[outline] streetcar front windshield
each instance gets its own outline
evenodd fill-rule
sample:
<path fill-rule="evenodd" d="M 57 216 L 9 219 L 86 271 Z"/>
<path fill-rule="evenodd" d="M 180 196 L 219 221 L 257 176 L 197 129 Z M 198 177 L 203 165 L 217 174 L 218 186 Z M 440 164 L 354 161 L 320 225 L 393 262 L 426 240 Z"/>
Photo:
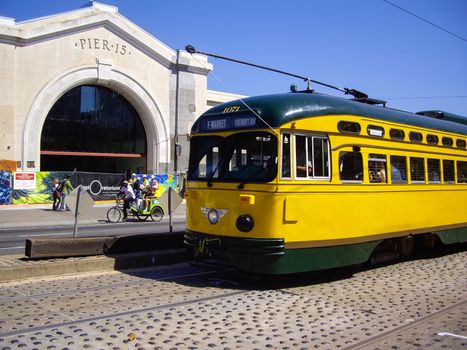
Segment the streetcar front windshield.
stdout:
<path fill-rule="evenodd" d="M 196 136 L 191 139 L 189 168 L 188 173 L 188 180 L 213 181 L 228 181 L 233 182 L 237 181 L 266 182 L 273 180 L 276 176 L 277 172 L 277 137 L 267 132 L 248 132 L 234 134 L 227 137 L 213 136 Z"/>

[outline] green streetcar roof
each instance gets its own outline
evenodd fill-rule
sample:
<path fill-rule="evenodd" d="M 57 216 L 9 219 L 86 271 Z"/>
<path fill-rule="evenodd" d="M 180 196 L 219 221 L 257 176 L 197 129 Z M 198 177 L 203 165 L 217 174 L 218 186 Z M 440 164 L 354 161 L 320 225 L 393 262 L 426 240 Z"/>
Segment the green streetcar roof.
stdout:
<path fill-rule="evenodd" d="M 243 117 L 247 114 L 252 115 L 252 109 L 270 126 L 275 129 L 288 122 L 308 117 L 328 115 L 351 115 L 362 116 L 412 126 L 467 135 L 467 118 L 449 113 L 438 111 L 430 111 L 435 113 L 428 116 L 402 111 L 380 106 L 376 106 L 337 97 L 315 93 L 289 93 L 285 94 L 279 94 L 249 97 L 220 104 L 206 111 L 194 124 L 192 130 L 194 134 L 200 132 L 200 126 L 206 121 L 222 118 L 234 118 L 238 116 Z M 225 113 L 225 109 L 236 111 L 231 113 Z M 268 127 L 261 123 L 261 128 Z"/>

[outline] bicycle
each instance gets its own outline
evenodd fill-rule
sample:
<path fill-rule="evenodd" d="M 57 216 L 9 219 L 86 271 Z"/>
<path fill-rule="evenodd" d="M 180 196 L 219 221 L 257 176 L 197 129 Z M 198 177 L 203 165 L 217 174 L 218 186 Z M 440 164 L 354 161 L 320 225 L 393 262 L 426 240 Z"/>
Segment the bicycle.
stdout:
<path fill-rule="evenodd" d="M 151 198 L 149 204 L 149 208 L 142 208 L 141 204 L 137 206 L 134 201 L 130 208 L 130 213 L 134 216 L 140 221 L 146 221 L 150 217 L 155 222 L 161 221 L 164 215 L 164 211 L 162 206 L 159 201 L 155 198 Z M 122 220 L 123 214 L 123 200 L 117 196 L 116 199 L 116 205 L 110 208 L 107 213 L 107 218 L 109 222 L 116 223 Z"/>

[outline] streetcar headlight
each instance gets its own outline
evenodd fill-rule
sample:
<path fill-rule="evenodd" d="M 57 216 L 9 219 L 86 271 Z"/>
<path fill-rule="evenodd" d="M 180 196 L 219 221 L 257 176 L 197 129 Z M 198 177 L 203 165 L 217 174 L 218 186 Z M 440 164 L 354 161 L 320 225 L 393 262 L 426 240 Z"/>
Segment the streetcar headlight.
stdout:
<path fill-rule="evenodd" d="M 229 209 L 222 209 L 202 207 L 201 210 L 204 215 L 208 221 L 209 223 L 213 225 L 217 223 L 227 214 L 228 210 Z"/>
<path fill-rule="evenodd" d="M 215 224 L 219 221 L 219 213 L 216 209 L 212 209 L 208 211 L 207 218 L 210 223 L 214 225 Z"/>
<path fill-rule="evenodd" d="M 252 230 L 254 226 L 254 222 L 253 217 L 247 214 L 245 214 L 239 216 L 236 221 L 236 225 L 237 229 L 243 232 L 248 232 Z"/>

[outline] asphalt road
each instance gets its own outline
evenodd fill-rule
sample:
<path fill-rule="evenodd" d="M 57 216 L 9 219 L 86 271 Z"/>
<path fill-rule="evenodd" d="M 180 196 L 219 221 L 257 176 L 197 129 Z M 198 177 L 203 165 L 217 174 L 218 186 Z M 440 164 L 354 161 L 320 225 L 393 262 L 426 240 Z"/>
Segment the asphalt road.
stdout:
<path fill-rule="evenodd" d="M 48 208 L 41 207 L 33 209 L 9 209 L 0 211 L 0 255 L 15 254 L 23 254 L 25 250 L 25 243 L 26 239 L 36 238 L 57 237 L 72 237 L 74 229 L 74 218 L 71 212 L 59 213 L 53 212 Z M 159 233 L 169 232 L 169 218 L 166 214 L 160 222 L 154 222 L 149 218 L 147 221 L 141 222 L 130 216 L 127 222 L 111 223 L 106 220 L 106 213 L 110 206 L 106 205 L 95 208 L 92 215 L 81 218 L 78 222 L 78 228 L 77 237 L 108 236 L 118 236 Z M 172 217 L 172 231 L 181 231 L 185 229 L 185 223 L 184 206 L 177 210 Z"/>

